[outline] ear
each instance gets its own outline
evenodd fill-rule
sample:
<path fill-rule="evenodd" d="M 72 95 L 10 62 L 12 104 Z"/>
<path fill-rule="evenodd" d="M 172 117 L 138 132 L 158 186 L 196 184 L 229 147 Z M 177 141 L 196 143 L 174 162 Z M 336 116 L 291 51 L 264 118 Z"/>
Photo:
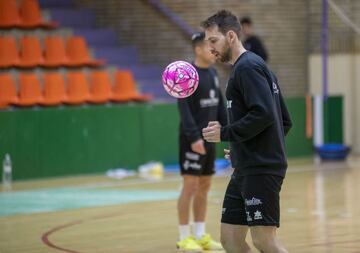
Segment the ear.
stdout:
<path fill-rule="evenodd" d="M 201 53 L 201 47 L 199 46 L 195 46 L 194 50 L 196 55 L 202 54 Z"/>
<path fill-rule="evenodd" d="M 235 41 L 236 35 L 234 31 L 231 30 L 227 32 L 226 37 L 229 44 L 231 44 Z"/>

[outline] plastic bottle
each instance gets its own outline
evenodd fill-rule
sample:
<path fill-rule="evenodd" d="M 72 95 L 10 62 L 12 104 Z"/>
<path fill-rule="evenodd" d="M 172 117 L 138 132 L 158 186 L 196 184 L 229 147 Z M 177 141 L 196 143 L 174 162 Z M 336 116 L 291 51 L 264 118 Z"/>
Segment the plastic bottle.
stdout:
<path fill-rule="evenodd" d="M 2 179 L 3 189 L 6 190 L 11 190 L 12 186 L 12 164 L 11 159 L 9 154 L 6 154 L 4 159 L 3 162 L 3 172 Z"/>

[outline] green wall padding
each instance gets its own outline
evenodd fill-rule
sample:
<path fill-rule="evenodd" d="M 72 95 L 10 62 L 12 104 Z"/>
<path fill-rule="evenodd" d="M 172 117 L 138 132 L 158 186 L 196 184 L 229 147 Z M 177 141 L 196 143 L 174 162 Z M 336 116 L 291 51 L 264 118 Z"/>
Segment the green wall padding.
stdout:
<path fill-rule="evenodd" d="M 178 162 L 178 143 L 179 117 L 176 104 L 159 104 L 157 105 L 144 105 L 142 108 L 142 129 L 141 134 L 142 134 L 143 158 L 143 162 L 152 161 L 150 160 L 161 161 L 166 164 Z"/>
<path fill-rule="evenodd" d="M 290 113 L 293 125 L 292 128 L 286 137 L 286 143 L 287 153 L 289 157 L 298 157 L 311 155 L 313 152 L 313 138 L 306 138 L 306 103 L 304 97 L 295 97 L 293 98 L 286 99 L 286 104 Z"/>
<path fill-rule="evenodd" d="M 13 164 L 13 179 L 41 178 L 45 177 L 103 172 L 112 168 L 124 168 L 135 169 L 140 165 L 151 160 L 160 161 L 166 164 L 173 164 L 178 162 L 178 137 L 179 117 L 176 104 L 112 104 L 108 105 L 69 107 L 14 109 L 0 111 L 0 162 L 6 153 L 10 153 Z M 290 98 L 286 100 L 294 125 L 286 140 L 287 150 L 289 157 L 307 156 L 313 154 L 312 139 L 305 138 L 305 98 Z M 325 115 L 327 141 L 342 141 L 342 97 L 330 98 L 326 107 L 329 113 Z M 218 157 L 223 157 L 223 148 L 227 146 L 227 142 L 217 146 Z"/>
<path fill-rule="evenodd" d="M 332 96 L 327 99 L 324 104 L 324 143 L 343 143 L 343 96 Z"/>
<path fill-rule="evenodd" d="M 33 109 L 21 109 L 14 111 L 4 111 L 0 113 L 0 158 L 7 152 L 11 154 L 14 170 L 13 175 L 15 179 L 34 178 L 53 176 L 99 172 L 112 168 L 125 167 L 135 169 L 139 163 L 137 155 L 141 147 L 141 140 L 138 134 L 141 130 L 140 115 L 141 106 L 128 106 L 116 105 L 111 107 L 105 106 L 77 107 Z"/>

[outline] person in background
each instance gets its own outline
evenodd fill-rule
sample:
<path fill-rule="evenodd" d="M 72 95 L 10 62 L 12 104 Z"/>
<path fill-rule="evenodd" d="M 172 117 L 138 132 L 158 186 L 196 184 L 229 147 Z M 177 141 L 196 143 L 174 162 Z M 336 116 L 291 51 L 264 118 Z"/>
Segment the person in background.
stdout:
<path fill-rule="evenodd" d="M 268 61 L 268 55 L 267 51 L 262 42 L 260 38 L 253 34 L 253 26 L 252 20 L 248 17 L 242 17 L 240 20 L 241 28 L 243 39 L 243 44 L 245 48 L 246 49 L 250 51 L 251 51 L 259 56 L 266 62 Z"/>
<path fill-rule="evenodd" d="M 183 184 L 181 192 L 178 201 L 178 205 L 179 231 L 180 239 L 176 244 L 178 249 L 187 252 L 202 252 L 202 250 L 222 250 L 221 244 L 213 240 L 210 235 L 206 233 L 205 226 L 208 193 L 211 185 L 211 180 L 212 176 L 215 172 L 214 168 L 215 154 L 215 143 L 210 143 L 203 140 L 202 136 L 201 129 L 207 126 L 208 121 L 219 121 L 223 124 L 227 123 L 226 111 L 223 98 L 220 90 L 218 76 L 216 71 L 211 65 L 215 62 L 215 58 L 210 52 L 208 45 L 204 40 L 205 36 L 205 32 L 199 32 L 192 35 L 192 44 L 195 57 L 193 64 L 199 75 L 199 84 L 197 89 L 194 94 L 186 98 L 178 99 L 178 106 L 180 114 L 180 118 L 179 159 Z M 190 210 L 193 209 L 193 214 L 194 222 L 192 228 L 192 232 L 189 224 L 190 220 Z"/>

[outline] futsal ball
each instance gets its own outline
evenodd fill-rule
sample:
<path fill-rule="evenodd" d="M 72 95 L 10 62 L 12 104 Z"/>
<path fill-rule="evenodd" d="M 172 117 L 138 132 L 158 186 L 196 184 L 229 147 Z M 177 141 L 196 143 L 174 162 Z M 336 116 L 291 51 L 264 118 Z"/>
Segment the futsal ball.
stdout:
<path fill-rule="evenodd" d="M 169 64 L 165 69 L 162 76 L 162 82 L 164 87 L 168 94 L 176 98 L 184 98 L 188 97 L 193 94 L 196 90 L 198 86 L 199 81 L 199 77 L 197 72 L 194 66 L 187 62 L 183 61 L 176 61 Z"/>

